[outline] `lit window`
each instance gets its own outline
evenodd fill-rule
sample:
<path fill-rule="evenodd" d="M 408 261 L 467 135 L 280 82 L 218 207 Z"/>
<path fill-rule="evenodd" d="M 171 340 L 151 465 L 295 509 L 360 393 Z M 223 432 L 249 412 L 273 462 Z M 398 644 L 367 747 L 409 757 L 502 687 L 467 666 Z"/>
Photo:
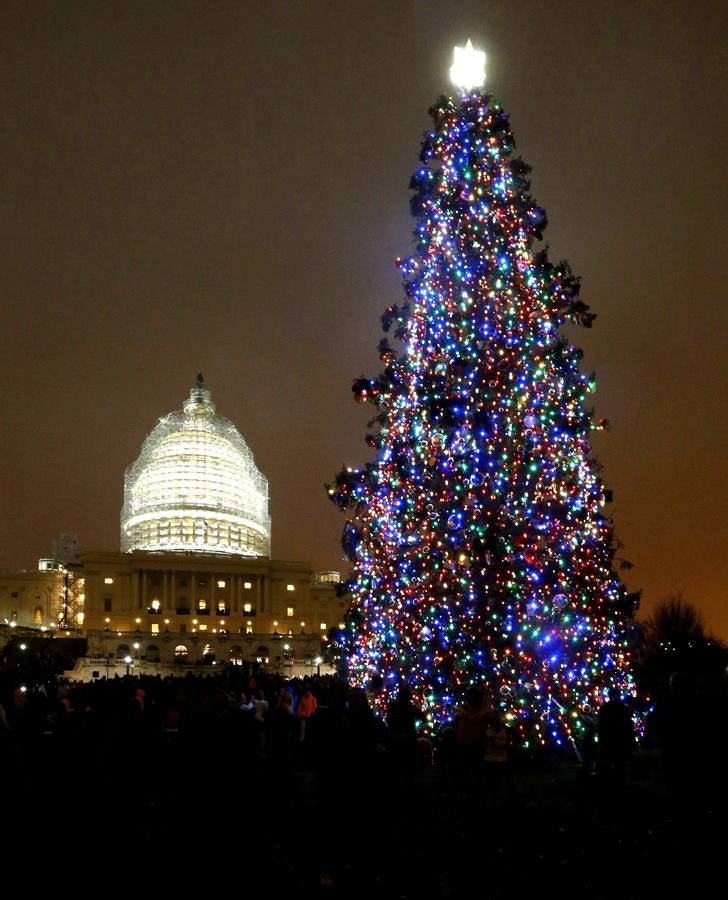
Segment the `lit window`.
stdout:
<path fill-rule="evenodd" d="M 199 631 L 206 631 L 207 629 L 207 624 L 201 624 L 197 627 L 199 627 Z"/>
<path fill-rule="evenodd" d="M 245 603 L 244 606 L 244 612 L 249 613 L 252 611 L 252 604 L 250 603 Z"/>
<path fill-rule="evenodd" d="M 157 623 L 152 623 L 151 626 L 151 631 L 154 635 L 159 633 L 159 624 Z"/>
<path fill-rule="evenodd" d="M 322 631 L 326 631 L 327 627 L 326 623 L 320 623 L 320 630 Z"/>
<path fill-rule="evenodd" d="M 225 588 L 226 586 L 226 582 L 223 580 L 218 580 L 217 583 L 218 588 Z"/>
<path fill-rule="evenodd" d="M 113 584 L 114 582 L 113 578 L 109 577 L 105 577 L 104 579 L 104 583 L 107 584 Z"/>
<path fill-rule="evenodd" d="M 248 621 L 246 624 L 246 634 L 252 634 L 253 632 L 252 622 Z"/>
<path fill-rule="evenodd" d="M 294 585 L 289 583 L 286 587 L 287 591 L 291 592 L 295 590 L 295 586 Z"/>
<path fill-rule="evenodd" d="M 244 584 L 244 588 L 247 590 L 253 589 L 252 588 L 252 583 L 248 581 L 247 580 Z"/>
<path fill-rule="evenodd" d="M 206 610 L 207 606 L 207 601 L 204 599 L 200 599 L 201 600 L 198 600 L 197 608 L 198 606 L 198 611 L 202 611 Z"/>
<path fill-rule="evenodd" d="M 217 604 L 217 606 L 218 612 L 222 613 L 225 609 L 226 604 L 224 600 L 219 600 Z"/>
<path fill-rule="evenodd" d="M 294 608 L 292 607 L 287 607 L 287 616 L 289 617 L 293 617 L 294 615 Z"/>

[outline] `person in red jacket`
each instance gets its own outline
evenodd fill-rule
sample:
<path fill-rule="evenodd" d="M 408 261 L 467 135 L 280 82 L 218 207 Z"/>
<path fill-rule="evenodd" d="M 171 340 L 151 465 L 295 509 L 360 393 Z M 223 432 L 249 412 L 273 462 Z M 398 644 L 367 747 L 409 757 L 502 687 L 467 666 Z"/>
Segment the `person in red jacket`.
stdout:
<path fill-rule="evenodd" d="M 299 700 L 296 713 L 299 725 L 299 743 L 305 740 L 306 725 L 309 718 L 316 712 L 318 704 L 316 698 L 313 694 L 308 684 L 306 684 Z"/>

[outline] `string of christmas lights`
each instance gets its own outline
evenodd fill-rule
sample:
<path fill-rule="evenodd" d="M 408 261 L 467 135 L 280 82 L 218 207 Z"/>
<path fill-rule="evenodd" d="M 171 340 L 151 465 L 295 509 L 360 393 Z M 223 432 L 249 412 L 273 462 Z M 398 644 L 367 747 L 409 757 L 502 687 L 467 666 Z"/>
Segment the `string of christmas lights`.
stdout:
<path fill-rule="evenodd" d="M 428 733 L 451 721 L 469 686 L 486 686 L 520 746 L 579 741 L 583 715 L 599 705 L 613 685 L 625 695 L 634 695 L 628 635 L 636 597 L 628 594 L 612 568 L 616 543 L 604 507 L 607 494 L 588 441 L 592 430 L 605 427 L 585 405 L 596 383 L 579 369 L 582 353 L 559 332 L 566 320 L 590 327 L 594 317 L 580 297 L 580 284 L 565 261 L 553 265 L 533 244 L 542 239 L 547 217 L 529 195 L 528 166 L 516 156 L 507 116 L 492 96 L 477 90 L 463 90 L 455 98 L 441 97 L 431 111 L 435 125 L 422 144 L 421 165 L 412 178 L 412 211 L 417 220 L 415 254 L 399 262 L 407 301 L 384 311 L 382 326 L 402 344 L 398 351 L 385 338 L 378 347 L 384 368 L 379 376 L 354 381 L 355 398 L 377 407 L 367 440 L 377 450 L 376 461 L 360 469 L 344 469 L 328 489 L 334 503 L 350 512 L 341 542 L 354 564 L 342 657 L 351 682 L 362 688 L 382 679 L 374 700 L 382 712 L 402 682 L 408 684 L 426 716 Z"/>

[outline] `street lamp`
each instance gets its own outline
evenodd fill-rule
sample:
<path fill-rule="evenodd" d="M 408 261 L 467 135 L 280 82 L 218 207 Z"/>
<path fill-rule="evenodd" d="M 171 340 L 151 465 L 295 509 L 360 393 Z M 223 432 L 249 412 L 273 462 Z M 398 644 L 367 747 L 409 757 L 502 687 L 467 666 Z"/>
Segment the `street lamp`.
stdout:
<path fill-rule="evenodd" d="M 320 666 L 322 662 L 322 660 L 321 656 L 317 656 L 314 660 L 314 664 L 316 665 L 317 669 L 317 676 L 320 676 Z"/>
<path fill-rule="evenodd" d="M 135 658 L 138 658 L 138 651 L 140 647 L 140 643 L 138 641 L 134 641 L 132 645 L 135 651 Z"/>
<path fill-rule="evenodd" d="M 133 661 L 131 656 L 128 655 L 124 657 L 124 661 L 126 666 L 126 675 L 128 676 L 130 673 L 130 669 L 133 665 Z"/>

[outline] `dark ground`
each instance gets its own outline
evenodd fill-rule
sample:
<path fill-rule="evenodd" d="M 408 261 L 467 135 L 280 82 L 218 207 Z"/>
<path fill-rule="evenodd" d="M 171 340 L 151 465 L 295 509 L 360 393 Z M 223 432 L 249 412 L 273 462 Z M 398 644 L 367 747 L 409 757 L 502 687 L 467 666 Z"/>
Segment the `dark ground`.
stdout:
<path fill-rule="evenodd" d="M 637 898 L 722 895 L 726 852 L 725 806 L 721 792 L 697 771 L 683 778 L 679 789 L 667 789 L 657 752 L 644 748 L 631 762 L 624 788 L 611 786 L 572 763 L 520 766 L 514 773 L 512 798 L 485 779 L 482 791 L 445 786 L 435 766 L 401 780 L 383 771 L 363 775 L 344 766 L 320 780 L 306 765 L 297 765 L 284 778 L 267 768 L 245 764 L 215 752 L 179 755 L 170 747 L 146 761 L 123 749 L 109 758 L 58 758 L 52 761 L 54 771 L 38 772 L 27 758 L 3 773 L 3 858 L 35 885 L 66 880 L 84 894 L 95 885 L 111 893 L 190 890 L 197 885 L 216 894 L 233 890 L 241 896 L 428 898 L 558 896 L 587 898 Z"/>

